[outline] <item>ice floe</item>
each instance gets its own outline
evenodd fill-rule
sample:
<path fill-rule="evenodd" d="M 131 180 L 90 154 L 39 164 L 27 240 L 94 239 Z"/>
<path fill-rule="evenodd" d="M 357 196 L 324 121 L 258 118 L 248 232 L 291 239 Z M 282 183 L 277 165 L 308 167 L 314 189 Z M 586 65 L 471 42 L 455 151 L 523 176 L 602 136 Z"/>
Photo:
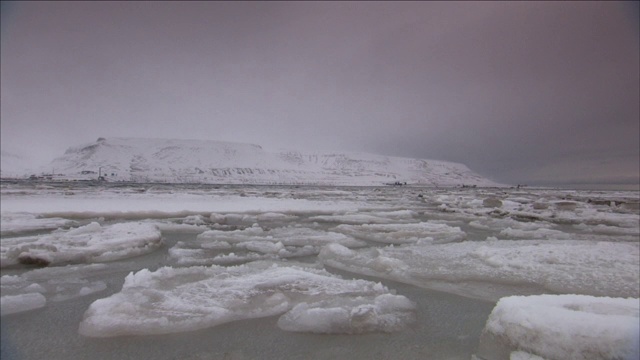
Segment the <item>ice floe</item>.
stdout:
<path fill-rule="evenodd" d="M 590 360 L 639 359 L 640 326 L 639 309 L 640 300 L 636 298 L 615 298 L 578 295 L 539 295 L 537 296 L 515 296 L 503 298 L 498 302 L 488 319 L 480 341 L 477 357 L 489 360 L 540 358 L 550 360 L 579 359 Z"/>
<path fill-rule="evenodd" d="M 95 221 L 87 225 L 67 230 L 58 230 L 48 235 L 4 238 L 0 244 L 0 266 L 4 267 L 18 264 L 31 264 L 43 266 L 68 263 L 86 263 L 111 261 L 148 253 L 158 248 L 161 244 L 161 233 L 155 225 L 141 222 L 119 223 L 112 225 L 102 226 Z"/>
<path fill-rule="evenodd" d="M 340 225 L 334 228 L 333 230 L 364 240 L 368 240 L 381 243 L 394 244 L 400 244 L 424 242 L 437 243 L 444 243 L 460 241 L 466 239 L 466 233 L 458 227 L 454 227 L 444 224 L 425 222 L 410 224 L 374 224 L 352 225 Z"/>
<path fill-rule="evenodd" d="M 495 301 L 502 296 L 523 294 L 527 295 L 546 292 L 559 293 L 573 293 L 599 296 L 638 297 L 640 292 L 638 280 L 640 276 L 639 243 L 594 242 L 567 240 L 493 240 L 431 245 L 412 245 L 358 250 L 348 249 L 338 244 L 330 244 L 320 252 L 319 259 L 326 265 L 356 273 L 390 279 L 419 286 L 452 292 L 467 296 L 487 299 Z"/>
<path fill-rule="evenodd" d="M 291 226 L 265 229 L 255 224 L 253 226 L 240 230 L 211 230 L 200 233 L 194 241 L 180 241 L 169 250 L 169 257 L 179 265 L 189 265 L 230 264 L 265 259 L 293 258 L 318 254 L 323 245 L 331 243 L 338 243 L 348 247 L 363 247 L 367 243 L 337 232 L 318 230 L 305 227 Z"/>
<path fill-rule="evenodd" d="M 322 222 L 334 222 L 344 224 L 380 224 L 402 222 L 410 222 L 415 221 L 414 217 L 418 214 L 414 211 L 410 210 L 398 210 L 394 211 L 374 211 L 366 213 L 360 212 L 348 212 L 343 214 L 323 215 L 310 217 L 308 220 Z"/>
<path fill-rule="evenodd" d="M 128 193 L 124 195 L 113 190 L 96 192 L 84 191 L 70 199 L 59 193 L 41 194 L 36 198 L 11 194 L 3 195 L 3 205 L 2 212 L 23 213 L 78 219 L 103 217 L 107 219 L 134 219 L 180 217 L 208 213 L 283 213 L 287 212 L 308 213 L 327 211 L 351 211 L 360 207 L 364 202 L 345 201 L 337 199 L 321 201 L 301 199 L 230 195 L 228 191 L 224 193 L 204 192 L 191 194 L 169 191 L 144 191 L 140 193 Z"/>
<path fill-rule="evenodd" d="M 75 225 L 75 221 L 57 217 L 53 217 L 49 218 L 45 217 L 39 217 L 33 214 L 27 213 L 14 213 L 2 212 L 0 219 L 1 226 L 0 229 L 0 235 L 18 234 L 31 231 L 50 230 L 54 230 L 59 228 L 68 227 Z"/>
<path fill-rule="evenodd" d="M 565 192 L 545 191 L 538 193 L 528 193 L 510 197 L 506 193 L 502 195 L 495 193 L 442 194 L 434 196 L 428 201 L 435 206 L 442 212 L 453 213 L 458 217 L 467 217 L 471 215 L 483 217 L 513 219 L 520 221 L 543 221 L 553 224 L 581 224 L 596 225 L 600 224 L 628 228 L 638 228 L 638 213 L 634 205 L 639 200 L 626 197 L 622 200 L 599 200 L 607 203 L 622 204 L 618 206 L 601 206 L 593 199 L 574 196 L 567 200 L 568 196 Z M 480 200 L 486 195 L 491 200 L 487 201 Z M 629 203 L 629 206 L 621 206 Z"/>
<path fill-rule="evenodd" d="M 33 310 L 44 307 L 46 303 L 45 297 L 41 294 L 37 292 L 29 293 L 17 295 L 8 295 L 0 297 L 0 315 L 5 315 Z"/>
<path fill-rule="evenodd" d="M 390 332 L 403 330 L 414 321 L 415 304 L 404 296 L 389 294 L 383 294 L 375 297 L 372 302 L 371 297 L 341 298 L 299 303 L 278 319 L 278 327 L 287 331 L 321 333 L 343 333 L 347 334 L 371 332 L 377 331 Z"/>
<path fill-rule="evenodd" d="M 89 278 L 102 274 L 108 267 L 103 264 L 93 264 L 89 265 L 70 265 L 62 267 L 50 267 L 28 271 L 18 275 L 5 275 L 0 278 L 0 290 L 2 302 L 2 315 L 32 310 L 36 308 L 44 307 L 47 301 L 63 301 L 99 292 L 106 289 L 106 283 L 101 280 L 89 280 Z"/>
<path fill-rule="evenodd" d="M 95 301 L 86 312 L 79 328 L 80 334 L 93 337 L 107 337 L 125 335 L 164 334 L 201 329 L 232 321 L 278 315 L 282 315 L 277 324 L 284 330 L 329 333 L 358 333 L 374 331 L 398 331 L 413 322 L 414 305 L 403 296 L 393 294 L 381 284 L 363 280 L 346 280 L 322 270 L 309 267 L 285 266 L 267 262 L 254 262 L 249 264 L 231 267 L 218 266 L 179 268 L 164 267 L 152 272 L 145 269 L 128 275 L 120 292 L 109 297 Z"/>
<path fill-rule="evenodd" d="M 256 329 L 277 324 L 282 330 L 321 333 L 354 333 L 400 330 L 412 322 L 415 310 L 421 322 L 402 334 L 395 334 L 384 350 L 410 358 L 445 358 L 432 345 L 467 358 L 473 353 L 491 305 L 484 302 L 402 286 L 406 296 L 418 302 L 417 311 L 408 299 L 367 281 L 356 285 L 319 270 L 323 264 L 356 273 L 498 302 L 502 296 L 565 293 L 638 298 L 640 223 L 637 192 L 605 192 L 534 189 L 445 189 L 401 187 L 335 189 L 307 187 L 272 187 L 104 184 L 21 185 L 26 191 L 2 191 L 0 259 L 3 267 L 0 279 L 3 314 L 32 310 L 34 316 L 17 314 L 5 317 L 11 336 L 30 359 L 57 349 L 56 358 L 110 357 L 136 341 L 147 344 L 140 348 L 140 357 L 181 357 L 163 353 L 154 341 L 124 337 L 94 346 L 69 336 L 78 330 L 78 320 L 86 308 L 71 306 L 84 302 L 54 303 L 84 296 L 108 298 L 96 302 L 86 314 L 81 330 L 90 336 L 163 333 L 197 329 L 228 321 L 275 315 L 275 319 L 245 322 L 193 334 L 200 340 L 210 333 L 234 337 L 235 329 L 262 344 L 266 341 Z M 83 229 L 99 238 L 113 223 L 144 224 L 161 232 L 170 248 L 148 253 L 143 257 L 104 264 L 53 266 L 37 269 L 17 264 L 22 246 L 31 253 L 78 255 L 72 262 L 94 262 L 87 252 L 94 247 L 75 242 L 74 228 L 97 220 L 100 230 L 93 224 Z M 278 339 L 278 359 L 299 350 L 301 338 L 321 344 L 327 336 L 300 336 L 274 331 Z M 203 357 L 212 347 L 206 339 L 188 343 L 193 337 L 171 337 L 169 342 L 181 349 L 198 349 L 191 357 Z M 359 358 L 379 354 L 370 346 L 380 335 L 357 336 L 361 346 L 342 347 Z M 507 347 L 503 358 L 538 359 L 541 353 L 532 348 Z M 429 313 L 447 313 L 448 305 L 460 301 L 465 311 L 440 317 L 448 324 L 434 323 Z M 136 242 L 121 244 L 122 256 L 134 256 L 138 252 Z M 110 296 L 128 271 L 134 271 L 120 293 Z M 197 265 L 239 265 L 234 267 L 176 268 Z M 479 316 L 471 327 L 466 310 Z M 345 344 L 353 340 L 331 335 L 331 339 Z M 223 358 L 227 346 L 216 347 L 218 357 Z M 456 328 L 439 338 L 440 329 Z M 271 270 L 273 262 L 286 270 Z M 580 339 L 565 337 L 566 341 L 580 343 Z M 305 265 L 292 265 L 296 258 Z M 175 266 L 150 272 L 160 266 Z M 70 196 L 68 186 L 77 187 Z M 45 257 L 34 259 L 44 265 Z M 432 336 L 427 345 L 420 341 Z M 321 263 L 314 262 L 319 251 Z"/>

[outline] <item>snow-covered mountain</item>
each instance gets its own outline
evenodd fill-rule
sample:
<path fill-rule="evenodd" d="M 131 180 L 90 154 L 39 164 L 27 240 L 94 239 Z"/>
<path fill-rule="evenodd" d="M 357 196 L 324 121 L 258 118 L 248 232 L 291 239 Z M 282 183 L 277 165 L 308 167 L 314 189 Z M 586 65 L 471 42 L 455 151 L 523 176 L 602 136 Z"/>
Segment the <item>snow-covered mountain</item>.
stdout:
<path fill-rule="evenodd" d="M 165 139 L 119 138 L 99 139 L 95 142 L 69 148 L 62 157 L 55 159 L 46 169 L 55 168 L 60 177 L 68 179 L 96 179 L 100 174 L 108 181 L 160 182 L 183 183 L 339 185 L 376 185 L 399 182 L 413 184 L 451 186 L 463 185 L 493 186 L 497 184 L 474 173 L 462 164 L 440 161 L 393 157 L 360 153 L 305 153 L 297 151 L 268 151 L 257 145 L 214 141 Z"/>

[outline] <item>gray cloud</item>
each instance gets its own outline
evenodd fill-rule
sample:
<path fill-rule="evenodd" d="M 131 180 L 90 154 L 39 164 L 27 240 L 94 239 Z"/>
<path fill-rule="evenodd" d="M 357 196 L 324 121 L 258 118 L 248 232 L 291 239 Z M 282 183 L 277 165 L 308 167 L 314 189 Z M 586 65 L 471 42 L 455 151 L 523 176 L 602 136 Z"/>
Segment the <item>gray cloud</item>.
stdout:
<path fill-rule="evenodd" d="M 62 153 L 66 147 L 102 136 L 176 137 L 259 143 L 263 146 L 326 150 L 355 150 L 410 157 L 431 158 L 463 162 L 475 170 L 498 181 L 528 183 L 597 182 L 639 182 L 640 88 L 637 9 L 627 3 L 603 2 L 239 2 L 23 2 L 3 11 L 2 41 L 1 116 L 2 148 L 31 152 L 32 156 L 49 159 Z"/>

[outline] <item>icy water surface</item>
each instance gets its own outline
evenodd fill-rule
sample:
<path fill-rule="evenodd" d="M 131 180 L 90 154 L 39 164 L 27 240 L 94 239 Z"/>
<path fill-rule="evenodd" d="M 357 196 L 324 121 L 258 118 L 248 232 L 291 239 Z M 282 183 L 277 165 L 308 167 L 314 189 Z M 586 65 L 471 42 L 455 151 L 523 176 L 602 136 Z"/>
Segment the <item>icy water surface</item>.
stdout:
<path fill-rule="evenodd" d="M 497 300 L 503 296 L 570 293 L 617 297 L 638 297 L 638 192 L 525 189 L 474 189 L 470 188 L 223 186 L 147 184 L 2 183 L 2 205 L 2 359 L 343 359 L 469 359 L 476 352 L 482 329 Z"/>

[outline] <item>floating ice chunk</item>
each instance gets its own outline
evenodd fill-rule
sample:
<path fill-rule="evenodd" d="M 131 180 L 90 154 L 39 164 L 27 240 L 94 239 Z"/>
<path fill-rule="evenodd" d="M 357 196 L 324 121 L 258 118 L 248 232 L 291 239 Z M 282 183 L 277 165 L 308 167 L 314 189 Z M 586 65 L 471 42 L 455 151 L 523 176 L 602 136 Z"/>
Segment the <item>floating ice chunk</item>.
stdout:
<path fill-rule="evenodd" d="M 372 261 L 368 263 L 372 270 L 376 271 L 377 273 L 388 274 L 394 273 L 403 272 L 408 270 L 408 266 L 402 261 L 398 259 L 384 256 L 378 255 Z M 375 249 L 369 252 L 377 252 Z"/>
<path fill-rule="evenodd" d="M 371 276 L 382 275 L 382 277 L 391 278 L 401 277 L 405 275 L 408 268 L 406 264 L 397 258 L 393 258 L 381 255 L 384 250 L 380 249 L 371 248 L 360 251 L 351 250 L 338 244 L 330 244 L 322 249 L 318 257 L 324 264 L 349 271 L 359 272 Z"/>
<path fill-rule="evenodd" d="M 366 245 L 366 243 L 337 232 L 317 230 L 307 228 L 291 227 L 285 228 L 278 228 L 270 231 L 270 235 L 279 240 L 285 245 L 292 246 L 304 246 L 308 245 L 317 246 L 322 246 L 331 243 L 337 243 L 347 247 L 361 247 Z"/>
<path fill-rule="evenodd" d="M 30 231 L 49 230 L 54 230 L 59 228 L 71 226 L 77 223 L 74 221 L 57 217 L 42 218 L 30 213 L 20 213 L 2 212 L 0 219 L 2 225 L 0 228 L 0 235 L 17 234 Z"/>
<path fill-rule="evenodd" d="M 283 213 L 268 212 L 260 214 L 256 216 L 256 218 L 259 223 L 266 222 L 275 222 L 290 221 L 294 220 L 298 218 L 298 216 L 285 214 Z"/>
<path fill-rule="evenodd" d="M 39 284 L 26 279 L 22 276 L 16 275 L 6 275 L 1 277 L 0 278 L 0 291 L 2 292 L 2 296 L 12 295 L 20 295 L 30 293 L 43 293 L 47 291 Z"/>
<path fill-rule="evenodd" d="M 171 259 L 181 265 L 200 265 L 237 263 L 262 259 L 269 259 L 288 258 L 313 255 L 318 253 L 323 245 L 337 243 L 349 247 L 359 247 L 366 246 L 365 242 L 353 238 L 344 234 L 294 226 L 277 228 L 265 230 L 259 226 L 255 225 L 246 229 L 233 231 L 211 230 L 199 234 L 194 241 L 181 241 L 168 251 Z M 224 250 L 231 250 L 235 254 L 220 254 Z"/>
<path fill-rule="evenodd" d="M 467 224 L 472 228 L 487 231 L 493 231 L 500 230 L 496 233 L 500 238 L 507 239 L 546 239 L 569 240 L 612 241 L 640 241 L 640 231 L 637 217 L 635 224 L 628 224 L 632 227 L 614 226 L 607 226 L 589 218 L 583 219 L 596 224 L 577 223 L 570 228 L 566 226 L 561 226 L 552 222 L 543 220 L 543 217 L 531 213 L 519 212 L 511 212 L 508 217 L 502 218 L 482 218 L 471 221 Z M 546 219 L 560 222 L 564 222 L 556 218 Z"/>
<path fill-rule="evenodd" d="M 224 215 L 218 214 L 211 214 L 210 220 L 218 224 L 225 225 L 229 225 L 244 226 L 251 225 L 257 222 L 257 218 L 255 215 L 241 214 L 228 214 Z"/>
<path fill-rule="evenodd" d="M 47 265 L 65 263 L 100 262 L 110 261 L 139 255 L 151 252 L 159 247 L 161 243 L 161 234 L 158 228 L 152 224 L 138 222 L 132 223 L 120 223 L 104 227 L 95 222 L 66 231 L 59 231 L 43 236 L 8 238 L 3 240 L 0 246 L 0 253 L 1 267 L 18 263 L 27 264 Z"/>
<path fill-rule="evenodd" d="M 483 221 L 475 220 L 477 221 L 472 221 L 468 223 L 469 227 L 476 229 L 484 230 L 489 231 L 494 229 Z"/>
<path fill-rule="evenodd" d="M 203 249 L 213 249 L 218 250 L 233 249 L 232 245 L 227 242 L 223 241 L 214 241 L 210 242 L 202 242 L 199 246 Z"/>
<path fill-rule="evenodd" d="M 152 221 L 151 223 L 155 225 L 162 232 L 168 232 L 193 233 L 197 234 L 201 233 L 210 229 L 207 225 L 195 225 L 191 224 L 170 222 L 158 221 Z"/>
<path fill-rule="evenodd" d="M 357 238 L 383 243 L 392 244 L 398 244 L 415 243 L 420 241 L 424 241 L 436 243 L 443 243 L 461 241 L 466 238 L 466 233 L 458 227 L 454 227 L 444 224 L 425 222 L 411 224 L 375 224 L 353 225 L 340 225 L 334 228 L 335 230 Z"/>
<path fill-rule="evenodd" d="M 264 262 L 255 262 L 249 264 L 227 268 L 218 266 L 181 268 L 164 267 L 152 272 L 145 269 L 127 276 L 121 292 L 94 302 L 85 313 L 79 328 L 80 335 L 96 337 L 106 337 L 124 335 L 162 334 L 194 330 L 214 326 L 231 321 L 285 314 L 285 318 L 279 322 L 283 328 L 298 331 L 342 332 L 397 331 L 413 320 L 413 306 L 405 297 L 391 295 L 387 288 L 378 283 L 362 280 L 345 280 L 323 270 L 280 265 Z M 317 316 L 304 309 L 312 309 L 333 319 L 315 327 L 307 321 Z M 339 318 L 342 310 L 348 315 L 343 319 Z M 293 308 L 297 309 L 291 314 L 286 313 Z"/>
<path fill-rule="evenodd" d="M 509 196 L 506 200 L 510 202 L 512 202 L 520 204 L 528 204 L 532 202 L 533 201 L 532 199 L 528 197 L 518 196 Z"/>
<path fill-rule="evenodd" d="M 184 224 L 195 225 L 205 225 L 206 221 L 202 215 L 191 215 L 184 218 L 183 222 Z"/>
<path fill-rule="evenodd" d="M 389 219 L 367 214 L 353 213 L 354 214 L 332 215 L 322 215 L 310 217 L 309 220 L 319 222 L 333 222 L 347 224 L 356 224 L 379 223 L 387 223 L 391 221 Z"/>
<path fill-rule="evenodd" d="M 503 219 L 489 218 L 477 220 L 492 229 L 510 228 L 522 230 L 527 231 L 535 231 L 541 229 L 550 229 L 558 225 L 542 221 L 521 221 L 512 217 L 507 217 Z M 512 216 L 515 214 L 510 214 Z"/>
<path fill-rule="evenodd" d="M 225 265 L 229 265 L 245 263 L 253 261 L 272 259 L 277 258 L 273 255 L 263 254 L 251 252 L 249 253 L 237 254 L 232 252 L 228 254 L 221 254 L 216 256 L 209 261 L 202 261 L 206 264 Z M 188 260 L 183 260 L 183 262 L 189 264 Z"/>
<path fill-rule="evenodd" d="M 344 246 L 337 244 L 328 244 L 323 250 L 323 251 L 332 253 L 343 258 L 347 258 L 356 256 L 357 254 L 356 252 Z"/>
<path fill-rule="evenodd" d="M 415 211 L 411 210 L 397 210 L 393 211 L 378 211 L 374 212 L 375 215 L 391 219 L 401 220 L 404 219 L 412 219 L 418 215 L 419 214 Z"/>
<path fill-rule="evenodd" d="M 94 276 L 99 276 L 109 272 L 109 266 L 105 264 L 90 264 L 86 265 L 82 264 L 83 265 L 70 265 L 37 269 L 23 273 L 20 277 L 30 281 L 40 281 L 59 280 L 65 278 L 74 278 Z"/>
<path fill-rule="evenodd" d="M 522 351 L 512 351 L 509 356 L 509 360 L 545 360 L 545 359 L 536 355 L 532 354 Z"/>
<path fill-rule="evenodd" d="M 63 301 L 95 293 L 106 289 L 106 283 L 99 280 L 89 281 L 86 277 L 98 275 L 106 270 L 106 265 L 102 264 L 95 264 L 91 265 L 68 266 L 62 267 L 50 267 L 29 271 L 19 275 L 7 275 L 0 277 L 0 291 L 3 297 L 8 296 L 21 296 L 35 293 L 39 293 L 45 296 L 48 300 L 57 301 Z"/>
<path fill-rule="evenodd" d="M 35 292 L 37 293 L 30 293 L 18 295 L 8 295 L 0 297 L 0 315 L 14 314 L 44 307 L 46 304 L 46 298 L 42 294 Z"/>
<path fill-rule="evenodd" d="M 593 226 L 592 226 L 583 223 L 572 226 L 575 228 L 587 232 L 604 235 L 623 236 L 627 235 L 632 236 L 636 239 L 640 241 L 640 226 L 632 228 L 616 226 L 611 226 L 600 224 Z"/>
<path fill-rule="evenodd" d="M 504 238 L 531 239 L 549 239 L 564 240 L 568 240 L 575 236 L 571 234 L 562 231 L 544 228 L 533 230 L 513 229 L 509 227 L 504 229 L 499 232 L 499 235 Z"/>
<path fill-rule="evenodd" d="M 210 216 L 209 220 L 214 223 L 219 224 L 224 224 L 226 221 L 226 219 L 224 215 L 216 213 L 211 213 Z"/>
<path fill-rule="evenodd" d="M 169 258 L 173 260 L 177 265 L 207 265 L 212 263 L 211 257 L 208 255 L 204 249 L 197 249 L 181 248 L 179 243 L 173 247 L 168 250 Z"/>
<path fill-rule="evenodd" d="M 631 229 L 638 229 L 639 225 L 637 213 L 619 206 L 599 205 L 602 201 L 608 204 L 612 201 L 617 203 L 638 202 L 636 193 L 635 199 L 629 198 L 627 193 L 624 199 L 611 199 L 593 200 L 585 198 L 581 199 L 563 192 L 550 191 L 526 194 L 526 196 L 510 197 L 504 199 L 504 193 L 486 192 L 482 198 L 488 197 L 503 198 L 501 208 L 492 210 L 487 214 L 487 208 L 482 206 L 482 201 L 472 196 L 463 194 L 459 196 L 451 195 L 442 195 L 435 197 L 434 206 L 439 206 L 440 211 L 454 214 L 459 218 L 467 217 L 469 221 L 478 221 L 473 225 L 489 225 L 483 222 L 487 215 L 497 219 L 512 219 L 522 222 L 534 222 L 538 224 L 545 223 L 563 225 L 571 225 L 583 223 L 592 226 L 600 224 L 611 226 L 618 226 Z M 633 241 L 626 238 L 615 241 Z M 515 229 L 518 227 L 511 225 L 506 225 Z M 588 196 L 597 195 L 593 193 Z M 469 214 L 474 216 L 469 218 Z"/>
<path fill-rule="evenodd" d="M 87 286 L 84 286 L 79 290 L 78 295 L 80 296 L 84 296 L 99 292 L 106 289 L 107 288 L 106 283 L 105 283 L 101 281 L 97 281 L 92 283 Z"/>
<path fill-rule="evenodd" d="M 224 241 L 230 243 L 236 243 L 241 242 L 248 241 L 255 237 L 267 237 L 264 230 L 258 226 L 254 226 L 241 230 L 228 231 L 216 230 L 210 230 L 202 233 L 197 236 L 197 239 L 202 242 L 209 241 Z"/>
<path fill-rule="evenodd" d="M 376 297 L 373 302 L 368 298 L 344 299 L 323 301 L 314 303 L 301 303 L 295 306 L 278 320 L 278 326 L 282 329 L 288 331 L 322 333 L 335 333 L 354 334 L 377 331 L 388 332 L 400 331 L 413 322 L 414 318 L 415 305 L 403 296 L 384 294 Z"/>
<path fill-rule="evenodd" d="M 90 282 L 81 278 L 80 280 L 75 282 L 73 281 L 67 280 L 61 284 L 57 284 L 55 288 L 56 293 L 51 298 L 52 301 L 64 301 L 88 295 L 102 291 L 107 288 L 106 283 L 99 281 Z"/>
<path fill-rule="evenodd" d="M 34 283 L 25 287 L 24 287 L 23 291 L 26 293 L 33 293 L 35 292 L 42 293 L 46 292 L 46 289 L 42 286 L 40 284 Z"/>
<path fill-rule="evenodd" d="M 318 307 L 320 308 L 311 307 L 306 303 L 302 303 L 297 305 L 290 311 L 286 314 L 280 317 L 278 321 L 278 326 L 282 329 L 288 331 L 305 332 L 328 333 L 333 331 L 338 332 L 347 332 L 350 328 L 350 311 L 341 307 Z"/>
<path fill-rule="evenodd" d="M 500 297 L 511 295 L 528 295 L 550 291 L 558 293 L 572 293 L 601 296 L 636 297 L 640 296 L 640 285 L 637 280 L 640 275 L 640 265 L 637 260 L 640 255 L 638 243 L 597 242 L 565 240 L 489 240 L 435 245 L 407 245 L 397 248 L 388 247 L 375 249 L 351 250 L 332 245 L 323 248 L 318 257 L 325 265 L 365 275 L 381 277 L 428 288 L 451 292 L 466 296 L 496 301 Z"/>
<path fill-rule="evenodd" d="M 502 298 L 496 305 L 487 322 L 481 338 L 478 355 L 486 359 L 506 359 L 510 354 L 512 359 L 515 351 L 520 351 L 525 354 L 515 354 L 518 359 L 525 359 L 524 355 L 538 356 L 547 359 L 639 359 L 640 328 L 639 309 L 640 300 L 636 298 L 614 298 L 577 295 L 540 295 L 527 297 L 517 296 Z"/>
<path fill-rule="evenodd" d="M 250 251 L 263 253 L 266 254 L 275 254 L 284 249 L 284 246 L 282 242 L 272 243 L 274 242 L 256 241 L 251 241 L 243 243 L 243 244 L 246 249 Z"/>
<path fill-rule="evenodd" d="M 417 213 L 411 210 L 399 210 L 397 211 L 388 211 L 384 212 L 380 211 L 368 213 L 352 212 L 343 214 L 323 215 L 310 217 L 309 220 L 321 222 L 335 222 L 345 224 L 378 224 L 404 222 L 409 222 L 413 220 Z"/>
<path fill-rule="evenodd" d="M 228 265 L 239 264 L 253 261 L 271 259 L 277 259 L 277 256 L 273 254 L 262 254 L 253 252 L 237 254 L 233 253 L 212 255 L 203 249 L 177 249 L 175 247 L 169 250 L 170 257 L 176 265 L 185 266 L 201 265 L 202 266 L 215 264 L 216 265 Z"/>

